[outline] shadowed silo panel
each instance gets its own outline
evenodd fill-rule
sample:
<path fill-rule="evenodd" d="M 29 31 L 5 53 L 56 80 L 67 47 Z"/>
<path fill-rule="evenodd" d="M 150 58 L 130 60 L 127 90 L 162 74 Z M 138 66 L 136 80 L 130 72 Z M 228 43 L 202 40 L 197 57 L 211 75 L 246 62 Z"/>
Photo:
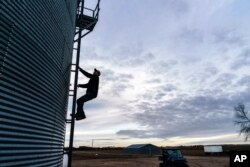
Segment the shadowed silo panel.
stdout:
<path fill-rule="evenodd" d="M 75 16 L 77 5 L 77 0 L 47 0 L 43 1 L 39 0 L 1 0 L 0 3 L 0 167 L 17 166 L 51 166 L 62 166 L 62 162 L 64 141 L 66 108 L 68 96 L 68 91 L 70 68 L 74 33 L 75 29 Z"/>

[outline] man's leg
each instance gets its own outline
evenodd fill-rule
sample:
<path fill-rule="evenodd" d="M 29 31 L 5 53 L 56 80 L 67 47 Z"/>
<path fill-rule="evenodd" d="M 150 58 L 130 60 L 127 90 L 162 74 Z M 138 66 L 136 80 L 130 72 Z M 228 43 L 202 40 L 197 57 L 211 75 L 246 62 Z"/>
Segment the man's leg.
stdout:
<path fill-rule="evenodd" d="M 94 97 L 94 95 L 92 93 L 88 93 L 78 99 L 77 102 L 77 109 L 76 118 L 77 120 L 81 119 L 85 119 L 86 117 L 83 109 L 84 103 L 88 101 L 93 99 Z"/>

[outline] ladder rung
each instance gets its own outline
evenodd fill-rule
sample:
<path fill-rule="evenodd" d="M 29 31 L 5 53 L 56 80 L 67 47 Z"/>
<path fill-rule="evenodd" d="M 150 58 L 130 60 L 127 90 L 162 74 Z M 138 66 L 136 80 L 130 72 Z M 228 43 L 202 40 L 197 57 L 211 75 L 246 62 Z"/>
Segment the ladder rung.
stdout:
<path fill-rule="evenodd" d="M 69 96 L 73 96 L 75 95 L 70 95 L 69 93 Z"/>
<path fill-rule="evenodd" d="M 73 48 L 73 50 L 77 50 L 77 48 Z"/>
<path fill-rule="evenodd" d="M 77 65 L 75 64 L 70 64 L 75 66 Z"/>
<path fill-rule="evenodd" d="M 71 70 L 71 72 L 76 72 L 76 70 Z"/>
<path fill-rule="evenodd" d="M 80 38 L 78 38 L 74 40 L 74 43 L 79 41 L 77 40 Z"/>
<path fill-rule="evenodd" d="M 72 120 L 68 119 L 67 118 L 66 123 L 71 123 L 71 121 Z"/>
<path fill-rule="evenodd" d="M 63 150 L 63 154 L 68 154 L 69 151 L 68 150 L 67 151 L 65 147 Z"/>

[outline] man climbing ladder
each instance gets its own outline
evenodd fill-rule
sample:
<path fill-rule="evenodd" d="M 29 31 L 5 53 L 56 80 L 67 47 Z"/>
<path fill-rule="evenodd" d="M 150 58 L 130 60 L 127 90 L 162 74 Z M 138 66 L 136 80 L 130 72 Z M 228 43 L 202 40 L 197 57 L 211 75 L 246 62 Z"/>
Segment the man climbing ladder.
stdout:
<path fill-rule="evenodd" d="M 98 93 L 99 83 L 99 77 L 101 74 L 99 70 L 95 69 L 94 70 L 93 74 L 91 74 L 87 72 L 79 67 L 80 72 L 84 74 L 86 77 L 90 78 L 89 82 L 86 84 L 78 84 L 77 87 L 86 88 L 87 88 L 86 93 L 86 94 L 81 97 L 77 100 L 77 107 L 76 120 L 78 120 L 85 119 L 86 117 L 83 109 L 84 103 L 97 97 Z"/>

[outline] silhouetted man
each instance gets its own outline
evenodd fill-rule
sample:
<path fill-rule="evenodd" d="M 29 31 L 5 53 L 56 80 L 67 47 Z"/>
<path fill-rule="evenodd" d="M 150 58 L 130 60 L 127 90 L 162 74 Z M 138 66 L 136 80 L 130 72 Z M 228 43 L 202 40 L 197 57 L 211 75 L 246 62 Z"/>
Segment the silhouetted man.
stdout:
<path fill-rule="evenodd" d="M 86 84 L 78 84 L 78 87 L 85 88 L 87 88 L 86 93 L 84 96 L 80 97 L 77 101 L 77 107 L 76 120 L 78 120 L 85 119 L 86 117 L 83 109 L 84 103 L 97 97 L 98 93 L 99 82 L 99 78 L 100 74 L 101 74 L 99 70 L 95 69 L 94 70 L 93 74 L 91 74 L 85 71 L 79 67 L 80 72 L 82 72 L 86 77 L 90 78 L 89 82 Z"/>

